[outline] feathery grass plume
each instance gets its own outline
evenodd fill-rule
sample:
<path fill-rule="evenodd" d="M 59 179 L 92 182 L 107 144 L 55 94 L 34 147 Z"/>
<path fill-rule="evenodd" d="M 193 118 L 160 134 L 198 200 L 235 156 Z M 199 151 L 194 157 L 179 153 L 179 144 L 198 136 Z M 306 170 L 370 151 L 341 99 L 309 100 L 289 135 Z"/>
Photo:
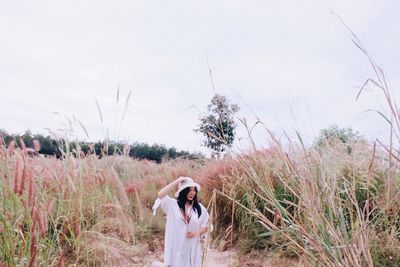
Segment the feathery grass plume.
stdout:
<path fill-rule="evenodd" d="M 17 194 L 19 191 L 19 162 L 18 157 L 15 158 L 14 169 L 14 192 Z"/>
<path fill-rule="evenodd" d="M 120 235 L 123 239 L 124 240 L 128 242 L 134 240 L 134 230 L 133 223 L 129 215 L 124 211 L 124 207 L 119 203 L 118 199 L 115 199 L 115 204 L 110 203 L 103 206 L 108 209 L 109 213 L 110 216 L 119 219 L 115 222 L 117 222 L 119 226 L 119 233 Z"/>
<path fill-rule="evenodd" d="M 28 205 L 29 207 L 33 207 L 35 202 L 35 192 L 36 190 L 35 185 L 33 180 L 33 176 L 30 170 L 28 178 Z"/>
<path fill-rule="evenodd" d="M 4 141 L 2 135 L 0 135 L 0 158 L 4 157 L 5 156 L 6 156 L 5 150 L 6 152 L 4 145 Z"/>
<path fill-rule="evenodd" d="M 89 136 L 88 132 L 86 128 L 80 120 L 77 120 L 78 124 L 80 125 L 84 132 L 87 138 L 89 138 Z"/>
<path fill-rule="evenodd" d="M 138 213 L 140 222 L 141 221 L 143 221 L 144 217 L 144 213 L 142 207 L 141 202 L 137 188 L 134 188 L 134 190 L 136 201 L 138 208 Z"/>
<path fill-rule="evenodd" d="M 32 217 L 33 222 L 32 223 L 30 229 L 30 250 L 29 248 L 30 254 L 30 259 L 29 266 L 33 266 L 35 262 L 37 254 L 37 246 L 36 229 L 37 217 Z"/>
<path fill-rule="evenodd" d="M 139 181 L 135 181 L 133 182 L 128 182 L 125 186 L 125 192 L 129 195 L 133 193 L 134 195 L 135 203 L 135 207 L 137 210 L 139 219 L 141 222 L 144 218 L 144 212 L 142 206 L 142 201 L 140 197 L 139 196 L 139 190 L 140 192 L 143 188 L 143 182 Z"/>
<path fill-rule="evenodd" d="M 124 110 L 121 120 L 121 125 L 124 119 L 128 108 L 130 104 L 130 99 L 132 91 L 129 91 L 127 98 L 126 98 Z"/>
<path fill-rule="evenodd" d="M 20 139 L 20 145 L 23 152 L 25 153 L 26 149 L 26 147 L 25 143 L 21 137 Z"/>
<path fill-rule="evenodd" d="M 124 119 L 126 115 L 126 113 L 130 105 L 130 99 L 132 91 L 129 91 L 128 95 L 126 99 L 124 108 L 123 113 L 121 118 L 119 130 L 117 140 L 119 140 L 119 138 L 122 128 Z"/>
<path fill-rule="evenodd" d="M 124 209 L 128 207 L 129 203 L 129 200 L 127 196 L 123 186 L 120 179 L 119 178 L 117 173 L 114 168 L 111 168 L 110 172 L 111 180 L 115 188 L 116 194 L 118 198 L 118 200 L 124 208 Z"/>
<path fill-rule="evenodd" d="M 34 149 L 37 153 L 41 150 L 41 145 L 39 140 L 35 139 L 33 139 L 32 143 L 33 141 L 33 145 Z"/>
<path fill-rule="evenodd" d="M 100 106 L 97 99 L 95 99 L 97 108 L 99 115 L 100 121 L 103 125 L 103 118 Z"/>
<path fill-rule="evenodd" d="M 27 164 L 24 156 L 23 159 L 23 168 L 21 178 L 21 182 L 18 193 L 21 196 L 22 195 L 25 188 L 25 182 L 27 174 L 27 166 L 26 166 Z"/>
<path fill-rule="evenodd" d="M 125 156 L 129 156 L 130 151 L 132 147 L 130 146 L 132 145 L 126 144 L 125 143 L 123 150 L 123 155 Z"/>
<path fill-rule="evenodd" d="M 13 139 L 9 144 L 8 147 L 8 155 L 11 156 L 13 155 L 15 148 L 15 143 Z"/>

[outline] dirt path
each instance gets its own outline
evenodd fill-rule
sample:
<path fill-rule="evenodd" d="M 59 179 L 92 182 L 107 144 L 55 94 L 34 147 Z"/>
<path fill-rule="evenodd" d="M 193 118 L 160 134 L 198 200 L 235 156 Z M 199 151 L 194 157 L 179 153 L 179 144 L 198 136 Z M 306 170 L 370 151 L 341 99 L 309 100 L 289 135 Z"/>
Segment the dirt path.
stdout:
<path fill-rule="evenodd" d="M 235 254 L 229 251 L 221 252 L 215 249 L 209 249 L 206 261 L 206 266 L 209 267 L 226 267 L 231 266 L 234 262 L 232 258 L 231 260 L 231 255 L 233 259 Z M 151 258 L 151 263 L 145 267 L 164 267 L 163 263 L 161 262 L 159 258 L 154 256 L 150 256 Z"/>
<path fill-rule="evenodd" d="M 226 267 L 231 266 L 235 263 L 234 259 L 236 254 L 234 252 L 230 251 L 219 252 L 218 250 L 214 249 L 209 249 L 206 261 L 206 266 L 214 267 Z"/>

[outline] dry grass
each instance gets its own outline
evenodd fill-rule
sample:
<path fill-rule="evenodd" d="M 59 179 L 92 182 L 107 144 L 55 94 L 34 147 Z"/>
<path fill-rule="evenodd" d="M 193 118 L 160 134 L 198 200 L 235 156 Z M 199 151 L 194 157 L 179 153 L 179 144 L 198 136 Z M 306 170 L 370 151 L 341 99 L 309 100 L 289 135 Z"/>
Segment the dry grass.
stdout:
<path fill-rule="evenodd" d="M 17 148 L 11 142 L 6 149 L 5 143 L 0 146 L 0 190 L 0 229 L 3 246 L 0 252 L 0 263 L 12 266 L 21 264 L 33 266 L 42 265 L 53 265 L 62 266 L 70 264 L 86 265 L 108 265 L 145 264 L 147 250 L 159 250 L 159 245 L 153 242 L 157 239 L 162 240 L 164 226 L 159 214 L 153 218 L 150 208 L 160 188 L 180 175 L 192 175 L 200 169 L 200 164 L 188 161 L 174 161 L 160 165 L 147 161 L 139 161 L 123 156 L 107 156 L 100 159 L 93 155 L 83 158 L 75 157 L 68 153 L 64 159 L 29 157 L 23 147 Z"/>
<path fill-rule="evenodd" d="M 3 245 L 0 254 L 0 263 L 8 265 L 53 266 L 63 266 L 74 264 L 82 266 L 93 265 L 145 265 L 148 251 L 160 251 L 165 223 L 160 212 L 153 218 L 150 210 L 158 190 L 180 175 L 192 176 L 202 184 L 201 200 L 206 206 L 209 202 L 215 230 L 212 235 L 213 241 L 236 245 L 241 254 L 254 253 L 255 250 L 285 258 L 285 261 L 305 266 L 363 266 L 400 264 L 400 221 L 400 196 L 399 192 L 400 180 L 397 165 L 390 160 L 386 149 L 364 142 L 345 144 L 338 142 L 320 149 L 305 149 L 292 142 L 286 147 L 274 138 L 270 149 L 252 151 L 221 160 L 211 160 L 203 162 L 183 161 L 172 161 L 161 164 L 136 160 L 122 156 L 110 156 L 99 159 L 93 155 L 83 158 L 78 158 L 68 155 L 63 159 L 28 157 L 22 148 L 2 145 L 0 149 L 1 204 L 0 211 L 0 228 Z"/>
<path fill-rule="evenodd" d="M 223 228 L 231 231 L 224 237 L 233 241 L 240 237 L 244 238 L 236 243 L 247 253 L 255 248 L 264 249 L 283 253 L 288 257 L 299 257 L 305 265 L 312 266 L 320 264 L 324 266 L 369 266 L 385 264 L 400 264 L 398 257 L 400 250 L 400 223 L 398 219 L 400 214 L 400 196 L 399 192 L 400 178 L 397 171 L 394 173 L 386 152 L 364 142 L 348 144 L 338 142 L 323 149 L 310 149 L 305 151 L 303 147 L 292 145 L 285 147 L 276 141 L 270 149 L 265 151 L 253 151 L 247 154 L 237 155 L 235 159 L 230 160 L 231 167 L 226 175 L 223 185 L 217 192 L 218 219 Z M 387 182 L 390 174 L 392 183 Z M 352 149 L 350 153 L 347 148 L 350 145 Z"/>

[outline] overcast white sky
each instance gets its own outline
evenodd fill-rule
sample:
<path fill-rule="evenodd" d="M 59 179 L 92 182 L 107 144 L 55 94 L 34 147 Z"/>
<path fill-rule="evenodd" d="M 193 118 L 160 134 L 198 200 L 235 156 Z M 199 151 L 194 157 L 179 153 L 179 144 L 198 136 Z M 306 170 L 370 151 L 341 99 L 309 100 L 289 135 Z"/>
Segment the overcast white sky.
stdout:
<path fill-rule="evenodd" d="M 382 102 L 378 92 L 368 92 L 355 102 L 358 89 L 371 73 L 367 60 L 352 43 L 348 33 L 331 11 L 338 13 L 360 38 L 386 72 L 393 90 L 399 86 L 400 56 L 400 2 L 396 0 L 324 1 L 222 1 L 218 0 L 202 1 L 74 1 L 12 1 L 0 0 L 0 127 L 12 133 L 21 133 L 28 129 L 34 132 L 46 133 L 45 128 L 57 129 L 65 127 L 66 120 L 53 112 L 79 119 L 86 127 L 92 140 L 103 139 L 108 128 L 112 139 L 117 128 L 119 139 L 151 143 L 159 143 L 191 151 L 205 151 L 200 145 L 201 136 L 192 131 L 198 125 L 199 111 L 204 111 L 212 95 L 205 50 L 207 50 L 216 90 L 242 106 L 239 115 L 254 123 L 256 116 L 276 132 L 300 130 L 309 143 L 320 129 L 335 123 L 343 127 L 352 127 L 370 138 L 382 135 L 387 131 L 383 122 L 376 114 L 362 112 L 369 108 L 378 108 Z M 265 145 L 267 137 L 261 126 L 253 133 L 258 145 Z M 123 123 L 120 123 L 125 99 L 132 90 L 131 103 Z M 238 148 L 246 146 L 245 133 L 242 126 L 238 131 L 242 141 L 235 143 Z M 100 122 L 95 99 L 100 103 L 105 123 Z M 84 140 L 83 130 L 75 124 L 75 134 Z M 118 85 L 120 89 L 120 104 L 116 104 L 116 94 Z"/>

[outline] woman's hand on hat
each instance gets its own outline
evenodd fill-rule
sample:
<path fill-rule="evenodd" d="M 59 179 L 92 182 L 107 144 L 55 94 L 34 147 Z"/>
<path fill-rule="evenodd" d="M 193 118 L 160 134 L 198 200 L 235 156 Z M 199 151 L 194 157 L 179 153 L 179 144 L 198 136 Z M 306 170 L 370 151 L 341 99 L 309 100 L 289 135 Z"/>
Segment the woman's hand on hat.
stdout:
<path fill-rule="evenodd" d="M 179 177 L 175 180 L 167 185 L 159 191 L 158 196 L 158 198 L 162 199 L 163 198 L 178 185 L 182 182 L 186 180 L 185 177 L 181 177 L 183 176 Z"/>

